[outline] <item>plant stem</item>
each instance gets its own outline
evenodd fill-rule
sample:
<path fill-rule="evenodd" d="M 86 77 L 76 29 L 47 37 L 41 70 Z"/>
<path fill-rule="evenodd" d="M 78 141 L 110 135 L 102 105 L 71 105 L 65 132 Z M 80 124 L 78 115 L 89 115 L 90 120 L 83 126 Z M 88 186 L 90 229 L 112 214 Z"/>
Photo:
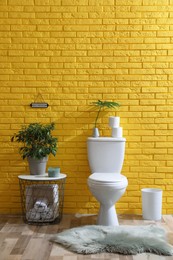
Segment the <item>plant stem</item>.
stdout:
<path fill-rule="evenodd" d="M 101 108 L 100 106 L 96 117 L 95 124 L 95 129 L 96 127 L 97 121 L 100 113 L 101 111 L 102 106 Z"/>

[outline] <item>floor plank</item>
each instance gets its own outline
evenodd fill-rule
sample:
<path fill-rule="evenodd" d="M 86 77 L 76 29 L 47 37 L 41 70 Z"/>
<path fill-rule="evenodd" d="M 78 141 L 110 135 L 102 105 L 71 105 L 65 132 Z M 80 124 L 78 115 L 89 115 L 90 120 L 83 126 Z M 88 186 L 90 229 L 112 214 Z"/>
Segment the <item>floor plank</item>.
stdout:
<path fill-rule="evenodd" d="M 98 216 L 92 215 L 89 216 L 77 214 L 75 215 L 64 215 L 61 223 L 52 225 L 29 225 L 25 224 L 20 216 L 0 216 L 0 260 L 95 260 L 99 259 L 110 260 L 173 260 L 173 256 L 171 257 L 160 256 L 148 253 L 144 254 L 140 254 L 132 256 L 127 256 L 115 254 L 104 253 L 98 254 L 84 255 L 76 254 L 71 252 L 59 245 L 55 243 L 50 242 L 50 238 L 55 234 L 69 228 L 81 226 L 86 225 L 92 225 L 96 223 L 96 217 Z M 173 244 L 173 216 L 169 215 L 163 216 L 161 221 L 149 221 L 143 220 L 141 216 L 133 215 L 119 215 L 119 219 L 120 225 L 146 225 L 153 224 L 161 227 L 166 230 L 168 239 L 171 244 Z"/>

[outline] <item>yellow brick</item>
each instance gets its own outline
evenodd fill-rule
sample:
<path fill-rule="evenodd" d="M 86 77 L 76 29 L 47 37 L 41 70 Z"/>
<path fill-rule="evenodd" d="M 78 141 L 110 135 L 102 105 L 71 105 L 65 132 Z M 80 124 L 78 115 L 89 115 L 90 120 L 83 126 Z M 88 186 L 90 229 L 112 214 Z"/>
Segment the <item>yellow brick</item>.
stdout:
<path fill-rule="evenodd" d="M 135 191 L 139 189 L 139 186 L 137 185 L 129 185 L 127 189 L 127 191 Z"/>
<path fill-rule="evenodd" d="M 144 55 L 150 56 L 154 55 L 155 57 L 155 55 L 160 56 L 158 55 L 163 56 L 164 55 L 165 56 L 167 52 L 166 50 L 150 50 L 152 51 L 148 50 L 146 51 L 141 51 L 143 57 L 143 55 L 146 56 Z"/>
<path fill-rule="evenodd" d="M 40 31 L 47 31 L 51 32 L 52 31 L 57 31 L 55 32 L 60 31 L 62 31 L 62 26 L 60 25 L 38 25 L 37 27 L 39 32 Z"/>
<path fill-rule="evenodd" d="M 120 51 L 116 50 L 118 51 L 114 51 L 114 56 L 139 56 L 140 55 L 140 51 L 136 51 L 122 50 L 123 51 L 119 50 Z"/>
<path fill-rule="evenodd" d="M 7 0 L 1 0 L 0 5 L 3 5 L 1 6 L 6 5 L 7 5 Z"/>
<path fill-rule="evenodd" d="M 167 107 L 163 106 L 156 106 L 156 111 L 172 111 L 173 109 L 173 107 L 171 106 L 165 106 Z"/>
<path fill-rule="evenodd" d="M 131 167 L 131 170 L 135 172 L 155 172 L 155 167 Z"/>
<path fill-rule="evenodd" d="M 35 18 L 35 14 L 34 13 L 20 12 L 15 12 L 17 13 L 13 12 L 10 12 L 9 15 L 10 18 L 14 18 L 10 20 L 9 18 L 8 23 L 13 24 L 19 24 L 23 23 L 24 24 L 28 24 L 28 21 L 23 20 L 23 22 L 20 18 L 28 19 L 27 18 L 29 19 L 34 18 Z"/>
<path fill-rule="evenodd" d="M 57 12 L 62 13 L 66 12 L 65 13 L 71 12 L 73 13 L 77 12 L 77 6 L 58 6 L 54 5 L 52 6 L 51 7 L 51 11 L 54 12 L 59 13 Z M 79 6 L 78 8 L 80 8 Z"/>
<path fill-rule="evenodd" d="M 9 31 L 10 30 L 10 26 L 8 25 L 0 25 L 0 31 Z"/>
<path fill-rule="evenodd" d="M 123 6 L 127 5 L 131 6 L 132 5 L 142 5 L 142 0 L 118 0 L 116 1 L 117 7 L 119 5 L 123 5 Z"/>
<path fill-rule="evenodd" d="M 62 51 L 62 55 L 65 56 L 76 56 L 74 57 L 79 56 L 86 56 L 87 54 L 87 52 L 85 51 Z"/>
<path fill-rule="evenodd" d="M 124 19 L 131 18 L 139 18 L 141 17 L 141 13 L 139 12 L 134 11 L 130 11 L 130 6 L 128 6 L 126 11 L 125 9 L 124 11 L 120 9 L 120 10 L 118 13 L 117 11 L 116 18 L 121 18 L 119 19 L 126 18 Z"/>
<path fill-rule="evenodd" d="M 130 24 L 155 24 L 156 23 L 156 19 L 130 19 Z"/>
<path fill-rule="evenodd" d="M 97 75 L 91 75 L 90 78 L 90 80 L 97 81 L 99 80 L 108 81 L 112 80 L 113 82 L 115 80 L 115 76 L 113 75 L 101 75 L 95 76 Z"/>
<path fill-rule="evenodd" d="M 88 13 L 83 13 L 75 12 L 77 13 L 72 13 L 66 12 L 68 13 L 62 13 L 62 17 L 68 19 L 70 19 L 69 22 L 71 19 L 69 18 L 73 18 L 74 20 L 74 18 L 83 19 L 88 18 Z M 74 23 L 75 25 L 75 20 Z"/>
<path fill-rule="evenodd" d="M 155 44 L 131 44 L 130 47 L 130 49 L 151 49 L 149 50 L 154 49 L 155 49 Z"/>
<path fill-rule="evenodd" d="M 113 5 L 114 7 L 114 1 L 112 0 L 89 0 L 89 5 L 107 5 L 105 6 Z"/>
<path fill-rule="evenodd" d="M 0 18 L 8 18 L 8 13 L 6 12 L 1 12 L 0 14 Z"/>
<path fill-rule="evenodd" d="M 167 0 L 154 0 L 153 2 L 152 0 L 152 5 L 159 5 L 163 6 L 164 5 L 168 5 L 169 3 L 169 1 Z M 151 5 L 151 1 L 149 0 L 144 0 L 143 3 L 145 5 Z"/>
<path fill-rule="evenodd" d="M 27 62 L 25 63 L 30 62 L 48 62 L 49 61 L 49 57 L 24 57 L 24 62 Z M 31 63 L 30 63 L 31 65 L 33 64 Z"/>
<path fill-rule="evenodd" d="M 60 5 L 61 1 L 59 0 L 44 0 L 44 2 L 41 0 L 35 0 L 35 4 L 38 5 L 42 6 L 43 5 Z"/>
<path fill-rule="evenodd" d="M 57 12 L 53 13 L 54 12 L 46 12 L 48 11 L 44 12 L 41 10 L 41 12 L 38 11 L 40 10 L 39 5 L 37 9 L 36 7 L 36 12 L 37 10 L 36 14 L 36 18 L 41 19 L 57 19 L 62 18 L 62 14 Z M 49 8 L 50 10 L 50 7 Z"/>
<path fill-rule="evenodd" d="M 15 3 L 13 0 L 9 0 L 8 3 L 10 5 L 20 5 L 18 6 L 27 5 L 34 5 L 34 0 L 15 0 Z"/>
<path fill-rule="evenodd" d="M 88 4 L 88 0 L 64 0 L 61 2 L 63 3 L 61 4 L 66 6 L 67 4 L 67 6 L 72 5 L 87 5 Z"/>
<path fill-rule="evenodd" d="M 147 75 L 148 74 L 155 74 L 155 70 L 153 69 L 130 69 L 130 74 L 134 74 L 138 75 L 143 74 Z"/>
<path fill-rule="evenodd" d="M 32 15 L 33 14 L 36 16 L 41 12 L 49 14 L 48 12 L 50 12 L 50 6 L 42 5 L 44 6 L 36 6 L 38 5 L 29 6 L 25 5 L 24 8 L 24 12 L 28 13 Z M 19 13 L 13 13 L 13 15 L 17 15 Z"/>
<path fill-rule="evenodd" d="M 151 5 L 147 6 L 133 6 L 132 5 L 131 10 L 137 12 L 142 12 L 140 11 L 148 13 L 146 12 L 153 12 L 151 13 L 156 12 L 161 12 L 161 10 L 166 12 L 168 10 L 167 6 L 160 5 L 158 6 Z"/>
<path fill-rule="evenodd" d="M 138 43 L 139 44 L 140 42 L 140 45 L 138 45 L 136 44 L 137 45 L 133 45 L 133 49 L 138 49 L 139 47 L 140 46 L 142 47 L 141 44 L 145 41 L 141 38 L 120 38 L 119 40 L 118 38 L 118 43 Z M 130 45 L 131 50 L 132 49 L 132 45 Z M 126 47 L 127 49 L 127 46 Z"/>
<path fill-rule="evenodd" d="M 88 56 L 112 56 L 113 55 L 113 51 L 111 50 L 112 51 L 108 50 L 100 51 L 95 51 L 97 50 L 91 51 L 89 49 L 88 54 Z"/>
<path fill-rule="evenodd" d="M 144 88 L 143 86 L 142 91 L 143 92 L 150 92 L 154 93 L 161 92 L 166 92 L 166 88 L 164 87 L 160 88 L 162 87 L 157 88 L 157 87 Z"/>
<path fill-rule="evenodd" d="M 166 137 L 164 136 L 159 137 L 161 136 L 146 136 L 141 138 L 143 139 L 141 140 L 146 141 L 155 141 L 153 142 L 162 141 L 166 141 Z"/>
<path fill-rule="evenodd" d="M 9 56 L 34 56 L 34 52 L 33 51 L 23 50 L 10 50 L 9 52 Z"/>
<path fill-rule="evenodd" d="M 121 209 L 128 208 L 128 203 L 122 203 L 118 202 L 116 205 L 117 210 L 118 209 Z"/>
<path fill-rule="evenodd" d="M 151 30 L 156 30 L 157 32 L 157 30 L 161 31 L 162 30 L 166 31 L 169 30 L 169 25 L 144 25 L 144 30 L 148 30 L 146 31 Z"/>
<path fill-rule="evenodd" d="M 156 63 L 144 63 L 143 66 L 145 68 L 168 68 L 169 64 L 168 62 L 162 62 L 164 63 L 159 62 L 161 63 L 158 62 Z"/>
<path fill-rule="evenodd" d="M 121 31 L 123 30 L 124 31 L 141 31 L 142 30 L 142 26 L 140 25 L 117 25 L 117 29 Z"/>
<path fill-rule="evenodd" d="M 79 6 L 78 9 L 79 12 L 89 12 L 87 13 L 94 12 L 102 12 L 103 10 L 103 6 L 93 6 L 95 5 L 91 6 L 92 5 L 88 6 L 89 5 L 85 6 Z"/>
<path fill-rule="evenodd" d="M 103 22 L 103 24 L 121 24 L 119 23 L 124 24 L 128 24 L 128 19 L 104 19 Z"/>
<path fill-rule="evenodd" d="M 170 43 L 171 41 L 171 39 L 169 38 L 155 38 L 157 39 L 150 38 L 146 38 L 145 41 L 147 43 L 164 43 L 162 44 L 166 43 Z M 161 45 L 158 46 L 157 44 L 158 49 L 160 49 Z"/>
<path fill-rule="evenodd" d="M 14 31 L 35 31 L 36 30 L 36 26 L 34 25 L 11 25 L 11 29 Z"/>
<path fill-rule="evenodd" d="M 157 44 L 157 49 L 167 49 L 170 50 L 168 49 L 172 50 L 173 45 L 171 44 L 167 44 L 165 41 L 165 44 Z"/>
<path fill-rule="evenodd" d="M 102 45 L 101 44 L 97 44 L 97 46 L 94 44 L 76 44 L 76 49 L 83 49 L 81 50 L 86 49 L 84 50 L 91 49 L 98 49 L 96 50 L 101 49 L 102 49 Z"/>

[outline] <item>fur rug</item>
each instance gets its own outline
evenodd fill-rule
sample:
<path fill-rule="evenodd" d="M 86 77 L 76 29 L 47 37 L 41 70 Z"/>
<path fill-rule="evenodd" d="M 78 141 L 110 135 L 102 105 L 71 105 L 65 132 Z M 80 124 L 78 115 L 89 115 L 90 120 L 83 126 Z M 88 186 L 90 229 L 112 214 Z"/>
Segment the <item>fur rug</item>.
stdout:
<path fill-rule="evenodd" d="M 119 226 L 115 227 L 94 225 L 89 225 L 91 226 L 86 226 L 74 228 L 59 233 L 50 240 L 62 245 L 72 251 L 81 254 L 94 254 L 104 252 L 115 253 L 127 255 L 133 255 L 146 252 L 162 255 L 168 256 L 173 255 L 173 246 L 172 246 L 166 242 L 166 235 L 164 230 L 153 225 L 145 226 Z"/>

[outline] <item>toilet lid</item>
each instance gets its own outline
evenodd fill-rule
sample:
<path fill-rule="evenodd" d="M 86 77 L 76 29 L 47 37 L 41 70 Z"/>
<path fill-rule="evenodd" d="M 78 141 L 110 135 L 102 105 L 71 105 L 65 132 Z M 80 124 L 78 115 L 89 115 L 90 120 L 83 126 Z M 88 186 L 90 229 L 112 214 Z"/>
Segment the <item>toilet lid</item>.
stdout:
<path fill-rule="evenodd" d="M 124 178 L 124 176 L 120 174 L 112 173 L 93 173 L 93 174 L 89 176 L 89 179 L 92 181 L 100 182 L 109 183 L 111 182 L 116 183 L 122 182 Z"/>

